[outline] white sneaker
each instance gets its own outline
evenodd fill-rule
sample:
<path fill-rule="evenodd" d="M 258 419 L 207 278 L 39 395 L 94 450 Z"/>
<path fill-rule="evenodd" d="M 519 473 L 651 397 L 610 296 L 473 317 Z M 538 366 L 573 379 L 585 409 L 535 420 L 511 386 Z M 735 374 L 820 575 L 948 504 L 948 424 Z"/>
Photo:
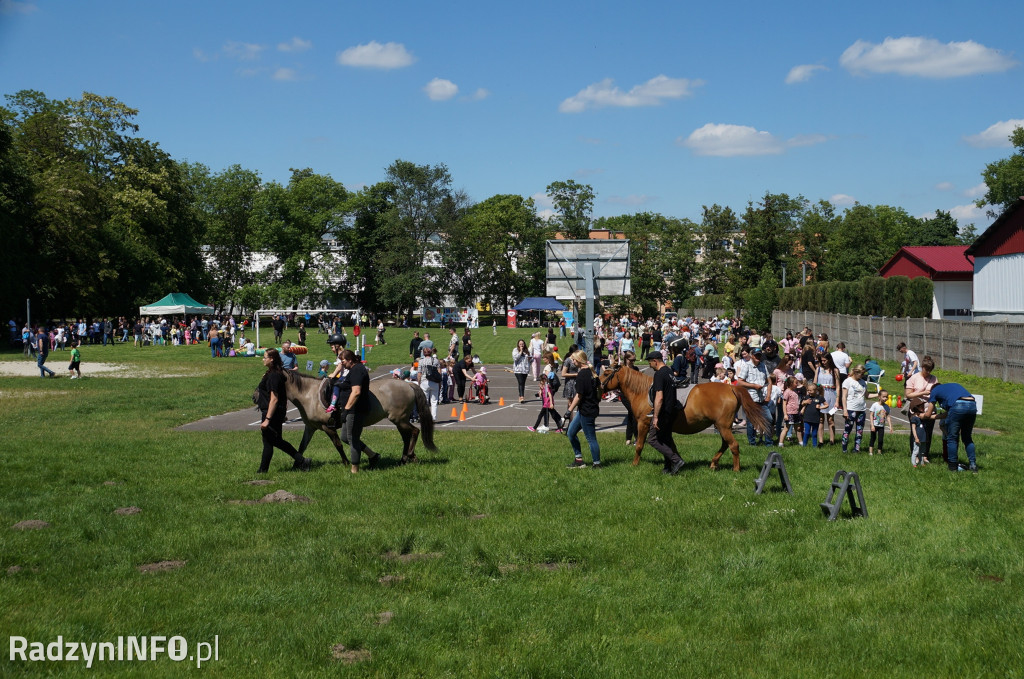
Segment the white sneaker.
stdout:
<path fill-rule="evenodd" d="M 76 375 L 72 375 L 70 378 L 70 379 L 74 380 L 72 379 L 77 379 L 77 376 Z"/>
<path fill-rule="evenodd" d="M 549 428 L 545 426 L 541 426 L 536 428 L 536 433 L 543 434 L 545 434 L 549 432 Z"/>

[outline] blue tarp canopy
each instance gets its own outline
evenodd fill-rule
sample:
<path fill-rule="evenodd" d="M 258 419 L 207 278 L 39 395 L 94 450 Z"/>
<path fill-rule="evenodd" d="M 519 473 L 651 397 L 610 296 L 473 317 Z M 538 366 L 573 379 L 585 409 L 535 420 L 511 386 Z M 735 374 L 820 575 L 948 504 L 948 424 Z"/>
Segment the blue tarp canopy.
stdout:
<path fill-rule="evenodd" d="M 528 311 L 532 310 L 543 311 L 565 311 L 568 309 L 553 297 L 531 297 L 526 298 L 513 308 L 513 310 L 520 311 Z"/>

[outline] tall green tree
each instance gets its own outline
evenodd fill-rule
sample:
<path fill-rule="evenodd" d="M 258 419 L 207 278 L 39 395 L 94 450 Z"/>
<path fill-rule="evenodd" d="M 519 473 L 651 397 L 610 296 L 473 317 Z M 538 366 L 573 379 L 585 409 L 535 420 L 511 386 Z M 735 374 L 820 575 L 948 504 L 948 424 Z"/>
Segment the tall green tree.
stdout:
<path fill-rule="evenodd" d="M 338 272 L 343 268 L 333 245 L 342 229 L 348 213 L 348 191 L 328 175 L 322 175 L 306 169 L 292 169 L 287 187 L 273 182 L 264 185 L 255 198 L 250 221 L 250 241 L 252 250 L 261 254 L 265 266 L 257 275 L 257 281 L 265 290 L 272 306 L 296 308 L 301 304 L 320 306 L 339 290 Z"/>
<path fill-rule="evenodd" d="M 0 242 L 16 245 L 19 256 L 5 258 L 4 276 L 0 276 L 0 314 L 4 319 L 21 317 L 26 299 L 32 295 L 32 282 L 35 278 L 36 268 L 43 265 L 38 259 L 37 227 L 31 205 L 32 188 L 27 168 L 13 146 L 13 130 L 0 116 Z"/>
<path fill-rule="evenodd" d="M 761 279 L 765 266 L 770 267 L 776 274 L 776 280 L 781 281 L 779 275 L 784 267 L 791 271 L 800 215 L 807 206 L 807 201 L 802 197 L 791 198 L 786 194 L 765 194 L 759 203 L 749 202 L 742 220 L 742 227 L 746 233 L 744 246 L 739 253 L 739 270 L 734 282 L 741 288 L 753 287 Z"/>
<path fill-rule="evenodd" d="M 548 185 L 546 191 L 552 202 L 557 215 L 555 219 L 557 227 L 567 239 L 587 239 L 591 228 L 593 207 L 595 196 L 593 188 L 588 184 L 580 184 L 571 179 L 566 181 L 555 181 Z"/>
<path fill-rule="evenodd" d="M 842 217 L 836 215 L 834 206 L 828 201 L 822 200 L 802 211 L 799 220 L 794 248 L 793 275 L 787 277 L 787 285 L 799 285 L 808 284 L 822 280 L 823 264 L 826 258 L 827 244 L 829 240 L 842 223 Z M 804 270 L 808 280 L 803 281 Z"/>
<path fill-rule="evenodd" d="M 934 217 L 922 220 L 920 228 L 911 233 L 907 245 L 916 246 L 947 246 L 960 244 L 959 227 L 957 220 L 947 211 L 937 210 Z"/>
<path fill-rule="evenodd" d="M 825 280 L 855 281 L 867 276 L 875 276 L 882 265 L 904 245 L 919 227 L 920 222 L 908 214 L 904 209 L 887 206 L 869 206 L 857 204 L 845 211 L 841 226 L 833 232 L 828 242 L 825 257 Z"/>
<path fill-rule="evenodd" d="M 730 288 L 730 282 L 736 269 L 737 252 L 735 244 L 739 241 L 740 223 L 732 209 L 715 204 L 710 207 L 703 205 L 703 215 L 698 235 L 700 254 L 696 267 L 699 290 L 704 294 L 723 294 Z"/>
<path fill-rule="evenodd" d="M 256 199 L 262 189 L 262 182 L 258 173 L 233 165 L 211 176 L 205 167 L 196 165 L 190 167 L 190 176 L 198 195 L 198 200 L 205 224 L 205 232 L 202 239 L 206 252 L 206 264 L 210 279 L 210 301 L 217 309 L 231 311 L 240 300 L 236 297 L 239 291 L 249 289 L 249 294 L 245 306 L 264 306 L 257 284 L 256 274 L 252 264 L 252 244 L 250 240 L 250 224 Z"/>
<path fill-rule="evenodd" d="M 1015 150 L 1011 157 L 987 164 L 982 174 L 987 190 L 986 195 L 976 202 L 978 207 L 991 206 L 987 212 L 989 217 L 994 218 L 1002 211 L 1009 207 L 1024 195 L 1024 127 L 1018 127 L 1010 134 L 1010 140 Z"/>
<path fill-rule="evenodd" d="M 385 311 L 378 293 L 388 274 L 375 263 L 378 255 L 389 247 L 389 221 L 393 206 L 395 187 L 389 182 L 379 182 L 350 195 L 348 210 L 353 216 L 352 222 L 339 233 L 339 242 L 345 255 L 346 262 L 343 270 L 342 289 L 360 309 L 375 314 Z"/>
<path fill-rule="evenodd" d="M 506 311 L 524 297 L 543 294 L 545 278 L 544 269 L 544 242 L 550 234 L 550 228 L 537 217 L 534 200 L 513 194 L 502 194 L 493 196 L 469 208 L 463 218 L 453 223 L 453 227 L 446 235 L 445 245 L 442 249 L 442 261 L 448 278 L 445 287 L 459 304 L 467 304 L 479 298 Z"/>
<path fill-rule="evenodd" d="M 387 245 L 375 258 L 376 264 L 383 269 L 385 276 L 378 290 L 380 301 L 386 309 L 401 313 L 412 311 L 422 300 L 431 305 L 441 301 L 440 269 L 437 265 L 437 252 L 440 247 L 440 236 L 448 222 L 458 210 L 451 188 L 452 178 L 446 165 L 417 165 L 408 161 L 397 160 L 386 170 L 386 180 L 393 186 L 392 207 L 384 218 L 384 226 L 387 232 Z"/>

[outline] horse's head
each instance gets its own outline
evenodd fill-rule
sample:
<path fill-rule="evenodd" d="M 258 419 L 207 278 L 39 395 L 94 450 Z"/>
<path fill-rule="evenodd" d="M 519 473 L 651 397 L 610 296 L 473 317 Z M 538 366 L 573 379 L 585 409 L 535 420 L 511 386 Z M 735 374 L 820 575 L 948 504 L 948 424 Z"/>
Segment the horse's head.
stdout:
<path fill-rule="evenodd" d="M 606 370 L 602 371 L 599 380 L 600 389 L 602 393 L 617 389 L 619 389 L 620 385 L 619 377 L 620 365 L 617 363 Z"/>

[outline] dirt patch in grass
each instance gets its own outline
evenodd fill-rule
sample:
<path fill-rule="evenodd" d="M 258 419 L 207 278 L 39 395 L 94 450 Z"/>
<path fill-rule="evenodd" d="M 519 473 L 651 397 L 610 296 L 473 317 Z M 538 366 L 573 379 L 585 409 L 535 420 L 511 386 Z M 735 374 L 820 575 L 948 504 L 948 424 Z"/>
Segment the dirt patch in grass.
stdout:
<path fill-rule="evenodd" d="M 271 485 L 274 481 L 267 479 L 256 479 L 258 480 L 253 480 L 245 482 L 244 481 L 245 485 L 256 486 Z"/>
<path fill-rule="evenodd" d="M 46 528 L 50 526 L 50 523 L 40 520 L 25 520 L 11 526 L 12 529 L 21 531 L 30 530 L 38 530 Z"/>
<path fill-rule="evenodd" d="M 150 573 L 176 570 L 185 566 L 188 561 L 180 560 L 166 560 L 145 564 L 138 566 L 137 569 L 140 573 Z"/>
<path fill-rule="evenodd" d="M 340 661 L 346 664 L 355 664 L 361 662 L 369 661 L 371 657 L 370 651 L 366 649 L 346 649 L 343 644 L 338 644 L 332 647 L 332 656 L 334 660 Z"/>
<path fill-rule="evenodd" d="M 397 584 L 405 580 L 405 576 L 401 575 L 388 575 L 382 577 L 378 579 L 378 582 L 383 585 L 390 585 Z"/>
<path fill-rule="evenodd" d="M 391 622 L 394 616 L 393 612 L 389 611 L 384 611 L 378 614 L 376 622 L 375 621 L 376 626 L 385 626 Z"/>
<path fill-rule="evenodd" d="M 250 505 L 293 502 L 306 503 L 313 502 L 310 498 L 303 496 L 294 494 L 285 490 L 278 490 L 269 494 L 258 500 L 232 500 L 228 501 L 229 504 L 244 505 Z"/>
<path fill-rule="evenodd" d="M 141 513 L 141 508 L 134 506 L 130 506 L 128 507 L 123 507 L 115 509 L 113 513 L 119 516 L 126 516 Z"/>
<path fill-rule="evenodd" d="M 987 575 L 982 575 L 978 578 L 982 581 L 1000 583 L 1004 582 L 1004 578 L 999 576 L 986 574 Z"/>
<path fill-rule="evenodd" d="M 479 514 L 476 514 L 469 517 L 472 520 L 481 520 L 489 517 L 489 514 L 483 513 Z"/>
<path fill-rule="evenodd" d="M 6 569 L 6 573 L 9 575 L 13 575 L 19 573 L 23 571 L 29 571 L 33 573 L 38 573 L 39 569 L 34 567 L 32 568 L 25 567 L 18 565 L 13 565 Z"/>
<path fill-rule="evenodd" d="M 409 563 L 415 561 L 429 560 L 439 558 L 443 556 L 443 554 L 438 552 L 422 553 L 412 553 L 402 554 L 393 551 L 389 551 L 382 555 L 384 559 L 393 560 L 397 560 L 403 563 Z"/>
<path fill-rule="evenodd" d="M 200 377 L 202 373 L 168 373 L 148 368 L 142 369 L 125 364 L 94 362 L 84 361 L 83 366 L 83 380 L 92 377 L 140 378 L 184 377 Z M 26 361 L 0 361 L 0 376 L 39 377 L 39 369 L 34 360 Z M 46 366 L 55 371 L 61 380 L 66 376 L 66 362 L 61 358 L 52 355 Z M 24 391 L 20 394 L 9 394 L 13 396 L 25 396 Z M 70 359 L 70 351 L 66 356 Z M 46 392 L 51 395 L 55 392 Z"/>
<path fill-rule="evenodd" d="M 105 486 L 114 486 L 121 485 L 120 482 L 112 481 L 113 480 L 110 480 L 103 482 L 104 487 Z"/>

